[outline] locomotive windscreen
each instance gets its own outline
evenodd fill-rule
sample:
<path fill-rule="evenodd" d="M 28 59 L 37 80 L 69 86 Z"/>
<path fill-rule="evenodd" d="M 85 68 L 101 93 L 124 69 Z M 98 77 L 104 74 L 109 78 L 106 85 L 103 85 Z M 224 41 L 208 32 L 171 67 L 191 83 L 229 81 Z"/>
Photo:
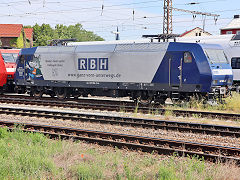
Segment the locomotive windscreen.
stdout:
<path fill-rule="evenodd" d="M 2 53 L 2 58 L 3 56 L 4 62 L 6 62 L 15 63 L 17 58 L 17 54 L 18 55 L 17 53 L 15 58 L 14 54 L 10 53 Z"/>
<path fill-rule="evenodd" d="M 233 41 L 240 40 L 240 35 L 236 34 L 238 35 L 233 36 L 233 38 L 231 40 Z"/>
<path fill-rule="evenodd" d="M 205 53 L 208 58 L 209 62 L 210 60 L 210 63 L 214 64 L 217 63 L 229 63 L 225 54 L 223 50 L 221 49 L 205 49 Z"/>

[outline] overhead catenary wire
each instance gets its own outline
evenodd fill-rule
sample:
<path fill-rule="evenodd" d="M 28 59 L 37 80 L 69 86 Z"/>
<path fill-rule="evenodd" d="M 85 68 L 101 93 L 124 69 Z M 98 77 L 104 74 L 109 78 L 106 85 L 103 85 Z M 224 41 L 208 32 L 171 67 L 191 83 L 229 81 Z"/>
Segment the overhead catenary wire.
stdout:
<path fill-rule="evenodd" d="M 22 14 L 8 15 L 10 14 L 3 14 L 0 16 L 17 16 L 34 15 L 38 15 L 47 14 L 45 13 L 50 14 L 67 13 L 79 12 L 82 13 L 82 12 L 91 10 L 98 11 L 102 11 L 102 10 L 98 8 L 100 7 L 80 7 L 82 8 L 77 8 L 61 10 L 53 10 L 49 11 L 35 12 L 36 11 L 29 12 Z M 158 2 L 159 0 L 157 1 L 146 1 L 139 3 L 128 3 L 131 4 L 141 4 L 153 2 Z M 123 5 L 129 5 L 127 4 L 120 4 L 118 5 L 104 6 L 105 9 L 111 7 L 113 7 Z M 119 10 L 119 11 L 123 9 L 133 9 L 131 8 L 121 8 L 123 7 L 119 8 L 111 9 L 112 10 L 117 10 L 115 11 Z M 139 7 L 142 8 L 149 8 L 147 7 Z M 155 7 L 157 6 L 152 6 Z M 1 7 L 1 3 L 0 5 Z"/>
<path fill-rule="evenodd" d="M 34 20 L 34 18 L 38 17 L 38 19 L 44 14 L 45 22 L 47 23 L 51 22 L 52 25 L 59 23 L 68 24 L 81 23 L 84 27 L 94 25 L 94 27 L 102 26 L 105 27 L 115 26 L 124 23 L 125 31 L 129 30 L 125 27 L 134 27 L 138 28 L 147 27 L 144 29 L 151 29 L 146 26 L 154 26 L 155 23 L 158 28 L 158 22 L 160 25 L 162 16 L 151 16 L 147 15 L 139 17 L 138 10 L 140 8 L 144 9 L 150 7 L 157 7 L 150 5 L 158 3 L 159 9 L 160 11 L 162 7 L 159 2 L 162 2 L 162 0 L 155 0 L 136 2 L 132 3 L 132 2 L 113 4 L 114 5 L 104 4 L 104 12 L 102 12 L 102 17 L 100 17 L 101 12 L 99 13 L 97 18 L 93 18 L 89 16 L 85 18 L 78 17 L 74 18 L 71 15 L 75 13 L 79 13 L 83 14 L 87 12 L 90 14 L 97 11 L 103 11 L 102 10 L 101 6 L 96 6 L 94 3 L 94 6 L 87 5 L 82 7 L 71 8 L 67 9 L 63 6 L 59 9 L 55 9 L 49 10 L 48 4 L 52 3 L 56 3 L 60 8 L 60 5 L 66 4 L 66 6 L 68 2 L 74 2 L 78 3 L 85 2 L 99 2 L 99 0 L 80 1 L 80 0 L 75 1 L 71 0 L 67 1 L 53 1 L 47 0 L 45 3 L 45 8 L 36 10 L 29 9 L 27 13 L 19 13 L 19 11 L 12 11 L 11 14 L 2 13 L 1 17 L 12 17 L 13 20 L 20 17 L 26 19 L 28 18 Z M 221 9 L 211 13 L 226 12 L 230 12 L 239 11 L 239 9 Z M 15 4 L 12 2 L 19 2 L 27 4 L 28 0 L 23 1 L 13 1 L 9 2 L 10 7 L 16 7 L 20 4 Z M 223 0 L 215 1 L 217 0 L 211 0 L 207 1 L 198 1 L 198 3 L 206 3 L 223 2 Z M 34 4 L 43 4 L 43 0 L 31 1 L 31 7 L 34 7 Z M 119 16 L 113 15 L 120 13 L 124 9 L 129 9 L 129 14 L 122 12 L 123 15 Z M 173 17 L 190 16 L 187 14 L 177 14 Z M 179 21 L 183 23 L 193 22 L 192 20 Z M 179 24 L 178 20 L 174 20 L 174 24 Z M 104 1 L 113 3 L 109 0 L 108 0 Z M 196 22 L 200 22 L 200 20 L 196 19 Z M 38 21 L 34 22 L 42 22 L 44 20 Z M 219 18 L 218 21 L 222 19 L 223 18 Z M 132 23 L 130 19 L 134 20 Z M 132 19 L 131 16 L 131 10 L 132 12 Z M 186 27 L 190 27 L 187 24 Z M 134 11 L 134 17 L 133 14 L 133 9 Z M 137 7 L 140 5 L 142 7 Z M 181 3 L 186 4 L 187 3 Z M 208 21 L 208 19 L 205 20 Z"/>
<path fill-rule="evenodd" d="M 51 14 L 58 13 L 66 13 L 75 11 L 79 11 L 93 9 L 97 8 L 95 9 L 98 11 L 103 11 L 99 9 L 99 7 L 89 7 L 87 8 L 78 8 L 66 10 L 55 10 L 49 11 L 35 12 L 31 12 L 23 14 L 21 14 L 11 15 L 7 14 L 3 15 L 5 14 L 0 15 L 1 16 L 19 16 L 23 15 L 21 16 L 28 15 L 40 15 L 48 13 L 48 14 L 53 13 Z M 118 6 L 122 5 L 137 4 L 147 3 L 154 2 L 158 2 L 159 0 L 157 1 L 145 1 L 137 3 L 121 4 L 118 5 L 104 6 L 105 8 L 110 7 Z M 240 10 L 240 9 L 235 9 L 231 10 L 231 9 L 229 10 L 225 10 L 215 11 L 212 13 L 223 12 L 232 11 L 236 11 Z M 120 8 L 118 9 L 113 9 L 116 10 L 120 10 L 124 8 Z M 138 8 L 142 8 L 144 7 L 140 7 Z M 130 9 L 129 7 L 128 9 Z M 113 10 L 112 8 L 111 10 Z"/>
<path fill-rule="evenodd" d="M 161 18 L 164 16 L 160 15 L 158 16 L 146 17 L 146 16 L 134 18 L 137 19 L 144 19 L 149 18 L 147 19 L 157 18 Z M 129 20 L 129 18 L 125 18 L 121 19 L 114 19 L 106 20 L 102 20 L 102 22 L 106 21 L 110 21 L 123 20 L 124 21 L 125 20 Z M 84 23 L 98 22 L 98 20 L 89 21 L 89 20 L 86 22 Z M 185 14 L 181 14 L 179 15 L 174 15 L 177 16 L 182 16 Z M 232 19 L 230 18 L 223 18 L 226 19 Z M 181 21 L 184 22 L 190 22 L 188 21 Z M 221 18 L 219 19 L 224 19 L 222 18 Z M 73 21 L 72 23 L 74 23 Z"/>
<path fill-rule="evenodd" d="M 105 7 L 115 7 L 128 6 L 132 5 L 145 4 L 155 2 L 160 2 L 163 0 L 150 0 L 146 1 L 146 0 L 145 1 L 130 3 L 124 3 L 118 4 L 108 5 Z M 5 3 L 1 3 L 0 6 L 11 6 L 11 4 L 14 5 L 14 6 L 23 4 L 23 5 L 27 2 L 23 1 L 18 1 L 20 2 L 13 2 Z M 90 7 L 87 9 L 97 9 L 100 7 L 95 6 L 94 7 Z M 53 2 L 51 3 L 55 3 L 60 4 L 64 2 Z M 31 3 L 30 0 L 27 1 Z M 69 1 L 66 2 L 69 4 Z M 48 2 L 46 3 L 50 3 L 52 2 Z"/>

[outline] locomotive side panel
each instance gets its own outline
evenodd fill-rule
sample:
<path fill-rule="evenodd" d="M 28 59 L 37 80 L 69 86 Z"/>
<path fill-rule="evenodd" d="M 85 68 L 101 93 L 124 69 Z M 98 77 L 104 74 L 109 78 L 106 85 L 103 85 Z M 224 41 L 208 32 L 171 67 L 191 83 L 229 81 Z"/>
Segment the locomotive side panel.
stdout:
<path fill-rule="evenodd" d="M 88 48 L 89 52 L 87 52 L 86 47 L 79 46 L 75 51 L 55 52 L 47 50 L 43 51 L 40 46 L 35 52 L 34 57 L 38 59 L 39 65 L 35 68 L 39 68 L 42 74 L 44 80 L 49 81 L 59 81 L 82 82 L 92 81 L 95 82 L 108 82 L 131 83 L 151 83 L 152 80 L 166 52 L 167 47 L 167 43 L 162 46 L 162 49 L 152 49 L 142 48 L 143 53 L 135 47 L 130 47 L 127 49 L 122 50 L 119 46 L 113 45 L 111 51 L 104 50 L 96 52 L 92 52 L 97 48 L 89 46 Z"/>

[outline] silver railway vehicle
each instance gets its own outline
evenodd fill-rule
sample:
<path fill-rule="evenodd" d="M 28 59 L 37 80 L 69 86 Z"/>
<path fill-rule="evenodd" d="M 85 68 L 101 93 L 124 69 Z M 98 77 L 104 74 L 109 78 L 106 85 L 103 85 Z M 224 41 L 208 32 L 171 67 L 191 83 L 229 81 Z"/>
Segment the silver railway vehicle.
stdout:
<path fill-rule="evenodd" d="M 182 43 L 173 42 L 167 43 L 108 43 L 83 43 L 73 46 L 52 46 L 38 47 L 22 49 L 18 58 L 15 79 L 16 88 L 21 92 L 27 91 L 32 95 L 39 99 L 43 94 L 48 94 L 52 96 L 57 96 L 60 100 L 68 97 L 89 96 L 87 95 L 118 97 L 130 97 L 134 100 L 144 102 L 155 102 L 164 103 L 168 97 L 175 101 L 180 100 L 189 100 L 191 96 L 196 95 L 207 98 L 222 97 L 227 95 L 232 84 L 232 70 L 224 54 L 221 46 L 212 44 Z"/>

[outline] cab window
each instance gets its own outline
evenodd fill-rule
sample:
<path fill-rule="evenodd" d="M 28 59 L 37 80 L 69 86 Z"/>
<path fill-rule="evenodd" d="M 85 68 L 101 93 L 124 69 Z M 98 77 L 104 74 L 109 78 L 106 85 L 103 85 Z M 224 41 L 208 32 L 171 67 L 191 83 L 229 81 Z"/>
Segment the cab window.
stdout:
<path fill-rule="evenodd" d="M 211 64 L 222 63 L 229 63 L 227 58 L 223 50 L 224 49 L 205 49 L 205 53 L 208 59 Z"/>
<path fill-rule="evenodd" d="M 240 69 L 240 57 L 235 57 L 231 59 L 231 63 L 232 69 Z"/>
<path fill-rule="evenodd" d="M 2 53 L 2 56 L 4 60 L 4 62 L 9 63 L 15 63 L 15 59 L 16 60 L 13 55 L 14 54 L 8 53 Z"/>
<path fill-rule="evenodd" d="M 190 52 L 184 52 L 184 63 L 192 63 L 192 56 Z"/>

